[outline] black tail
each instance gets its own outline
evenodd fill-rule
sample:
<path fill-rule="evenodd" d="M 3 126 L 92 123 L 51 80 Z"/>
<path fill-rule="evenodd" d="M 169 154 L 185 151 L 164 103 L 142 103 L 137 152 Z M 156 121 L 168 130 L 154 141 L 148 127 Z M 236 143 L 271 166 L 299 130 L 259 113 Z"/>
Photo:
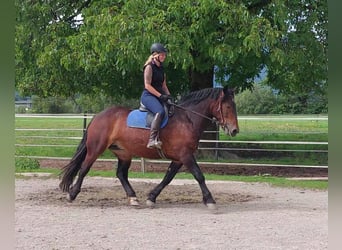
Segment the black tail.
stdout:
<path fill-rule="evenodd" d="M 87 138 L 87 131 L 85 131 L 83 135 L 83 137 L 76 151 L 76 152 L 71 160 L 67 165 L 63 167 L 62 171 L 60 174 L 61 177 L 62 175 L 62 179 L 59 185 L 60 189 L 64 192 L 68 192 L 71 185 L 72 185 L 73 181 L 81 167 L 82 163 L 84 160 L 86 156 L 87 152 L 86 142 Z"/>

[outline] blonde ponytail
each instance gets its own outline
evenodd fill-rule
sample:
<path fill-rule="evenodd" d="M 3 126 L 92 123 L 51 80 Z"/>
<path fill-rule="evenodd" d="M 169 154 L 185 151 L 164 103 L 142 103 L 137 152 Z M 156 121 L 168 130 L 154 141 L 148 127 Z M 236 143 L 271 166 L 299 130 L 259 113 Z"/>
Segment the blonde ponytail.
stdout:
<path fill-rule="evenodd" d="M 153 58 L 154 58 L 159 54 L 155 52 L 153 54 L 149 56 L 144 65 L 145 68 L 146 66 L 147 65 L 152 62 Z"/>

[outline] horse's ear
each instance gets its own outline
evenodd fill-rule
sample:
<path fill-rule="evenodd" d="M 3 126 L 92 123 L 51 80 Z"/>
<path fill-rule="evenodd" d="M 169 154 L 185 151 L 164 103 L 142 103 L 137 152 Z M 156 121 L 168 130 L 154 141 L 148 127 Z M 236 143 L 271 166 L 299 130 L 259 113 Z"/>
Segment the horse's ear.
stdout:
<path fill-rule="evenodd" d="M 229 93 L 229 89 L 227 85 L 225 85 L 222 92 L 223 92 L 223 95 L 227 95 Z"/>
<path fill-rule="evenodd" d="M 231 88 L 228 88 L 227 84 L 225 87 L 224 85 L 223 92 L 226 94 L 232 93 L 234 95 L 238 89 L 236 86 L 230 89 Z"/>
<path fill-rule="evenodd" d="M 225 93 L 226 92 L 229 90 L 234 91 L 232 92 L 236 92 L 238 89 L 236 86 L 230 89 L 229 88 L 226 84 L 223 89 Z"/>

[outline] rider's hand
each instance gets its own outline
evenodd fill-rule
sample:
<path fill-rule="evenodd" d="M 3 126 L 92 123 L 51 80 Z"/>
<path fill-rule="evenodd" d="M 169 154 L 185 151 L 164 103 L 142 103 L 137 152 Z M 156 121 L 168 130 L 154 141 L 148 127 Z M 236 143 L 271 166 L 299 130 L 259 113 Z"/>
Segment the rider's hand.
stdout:
<path fill-rule="evenodd" d="M 164 102 L 167 102 L 168 100 L 172 100 L 172 97 L 169 95 L 162 95 L 164 94 L 160 95 L 159 99 Z"/>

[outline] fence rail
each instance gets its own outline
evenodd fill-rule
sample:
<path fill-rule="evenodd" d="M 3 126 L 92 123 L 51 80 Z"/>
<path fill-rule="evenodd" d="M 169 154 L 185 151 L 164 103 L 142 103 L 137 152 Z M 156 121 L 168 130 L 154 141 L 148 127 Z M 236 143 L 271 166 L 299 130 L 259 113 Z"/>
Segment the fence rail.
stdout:
<path fill-rule="evenodd" d="M 327 153 L 328 149 L 299 149 L 263 148 L 241 147 L 243 148 L 229 147 L 225 146 L 226 143 L 235 144 L 243 144 L 250 145 L 254 144 L 263 145 L 267 144 L 272 145 L 328 145 L 328 142 L 304 141 L 272 141 L 268 140 L 264 141 L 260 140 L 251 141 L 233 140 L 200 140 L 198 150 L 214 150 L 216 155 L 220 152 L 226 151 L 237 152 L 235 151 L 246 152 L 287 152 L 310 153 Z M 16 118 L 62 118 L 83 119 L 83 128 L 16 128 L 15 131 L 40 131 L 44 132 L 55 131 L 61 132 L 62 131 L 85 131 L 87 120 L 93 118 L 93 114 L 73 115 L 31 114 L 16 114 Z M 200 161 L 199 163 L 218 166 L 218 165 L 227 166 L 233 165 L 236 166 L 262 166 L 291 167 L 302 168 L 306 167 L 315 168 L 328 168 L 328 165 L 315 165 L 293 164 L 278 164 L 260 163 L 212 162 L 208 162 Z M 261 117 L 257 116 L 249 117 L 240 116 L 239 121 L 259 120 L 264 121 L 298 121 L 302 120 L 321 121 L 328 120 L 328 116 L 311 116 L 309 117 L 303 116 L 294 117 L 274 116 Z M 48 139 L 55 139 L 80 140 L 82 136 L 58 136 L 36 135 L 17 135 L 16 139 L 25 138 Z M 48 144 L 16 143 L 15 147 L 77 147 L 77 145 L 65 144 Z M 31 156 L 31 158 L 43 159 L 70 159 L 63 157 Z M 206 147 L 200 144 L 204 144 L 206 143 L 214 143 L 215 147 Z M 116 161 L 112 159 L 97 159 L 100 161 Z M 147 160 L 149 162 L 153 162 L 157 163 L 160 162 L 164 163 L 165 161 Z M 146 160 L 142 159 L 141 160 L 142 170 Z M 17 155 L 17 157 L 25 157 L 21 155 Z"/>
<path fill-rule="evenodd" d="M 244 167 L 248 166 L 259 167 L 283 167 L 304 168 L 322 168 L 324 169 L 329 167 L 326 165 L 302 165 L 296 164 L 298 165 L 290 164 L 279 164 L 257 163 L 250 163 L 228 162 L 216 162 L 200 161 L 199 164 L 211 165 L 216 166 L 239 166 Z M 142 158 L 138 159 L 132 159 L 132 162 L 139 163 L 142 165 L 147 163 L 145 162 L 154 163 L 168 163 L 171 161 L 167 160 L 149 160 Z M 59 160 L 70 160 L 70 158 L 68 157 L 56 157 L 36 156 L 32 156 L 29 158 L 38 159 Z M 104 159 L 98 158 L 97 161 L 118 163 L 118 159 Z M 28 157 L 26 156 L 16 156 L 19 158 Z M 141 170 L 144 171 L 144 169 Z"/>

